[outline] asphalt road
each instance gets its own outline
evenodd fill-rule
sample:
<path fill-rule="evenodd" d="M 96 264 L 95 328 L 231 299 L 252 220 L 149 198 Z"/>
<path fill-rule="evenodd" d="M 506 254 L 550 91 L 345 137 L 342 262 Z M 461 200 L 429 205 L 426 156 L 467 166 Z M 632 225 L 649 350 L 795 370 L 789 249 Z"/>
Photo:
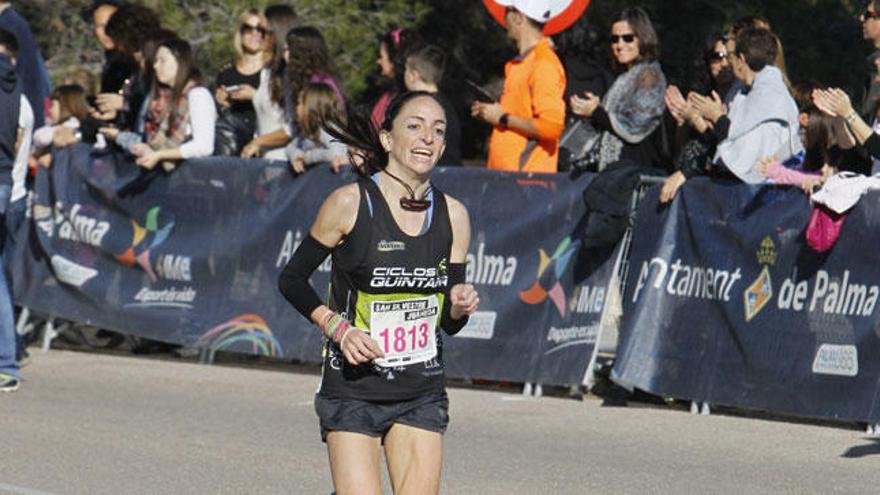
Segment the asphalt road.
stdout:
<path fill-rule="evenodd" d="M 0 395 L 0 492 L 29 495 L 62 494 L 331 493 L 332 484 L 311 401 L 318 379 L 313 369 L 257 369 L 63 351 L 37 354 L 25 371 L 26 381 L 17 393 Z M 442 493 L 453 494 L 665 493 L 878 493 L 880 489 L 880 440 L 846 425 L 819 425 L 725 415 L 693 416 L 681 410 L 658 407 L 606 408 L 593 398 L 582 401 L 559 398 L 524 399 L 518 394 L 470 388 L 450 388 L 452 422 L 446 436 Z"/>

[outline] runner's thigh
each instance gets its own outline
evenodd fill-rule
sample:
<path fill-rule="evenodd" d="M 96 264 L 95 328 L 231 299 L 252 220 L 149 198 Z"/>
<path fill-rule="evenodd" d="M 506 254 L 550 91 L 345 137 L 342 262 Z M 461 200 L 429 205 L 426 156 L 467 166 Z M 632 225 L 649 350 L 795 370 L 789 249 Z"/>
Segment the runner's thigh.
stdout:
<path fill-rule="evenodd" d="M 441 433 L 435 432 L 398 423 L 394 423 L 384 439 L 386 457 L 391 481 L 395 495 L 439 493 L 439 489 L 442 460 L 443 439 Z"/>
<path fill-rule="evenodd" d="M 381 460 L 380 439 L 359 433 L 339 431 L 333 431 L 327 434 L 327 444 L 332 476 L 337 495 L 362 494 L 381 494 Z"/>

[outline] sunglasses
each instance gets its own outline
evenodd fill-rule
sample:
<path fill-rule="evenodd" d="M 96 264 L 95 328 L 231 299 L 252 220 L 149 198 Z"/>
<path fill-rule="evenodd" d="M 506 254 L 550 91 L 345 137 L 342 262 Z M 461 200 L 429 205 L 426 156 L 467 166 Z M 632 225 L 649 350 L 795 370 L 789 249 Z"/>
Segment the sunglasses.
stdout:
<path fill-rule="evenodd" d="M 626 43 L 633 43 L 636 38 L 636 34 L 627 34 L 623 35 L 611 35 L 610 39 L 612 44 L 619 43 L 621 40 Z"/>
<path fill-rule="evenodd" d="M 871 11 L 866 8 L 860 14 L 860 18 L 864 19 L 864 20 L 880 18 L 880 12 L 876 11 Z"/>
<path fill-rule="evenodd" d="M 258 25 L 254 25 L 244 24 L 240 26 L 240 31 L 242 35 L 255 32 L 260 34 L 261 36 L 265 36 L 268 32 L 268 30 Z"/>
<path fill-rule="evenodd" d="M 723 60 L 727 58 L 728 54 L 726 51 L 713 51 L 709 56 L 710 61 L 719 61 Z"/>

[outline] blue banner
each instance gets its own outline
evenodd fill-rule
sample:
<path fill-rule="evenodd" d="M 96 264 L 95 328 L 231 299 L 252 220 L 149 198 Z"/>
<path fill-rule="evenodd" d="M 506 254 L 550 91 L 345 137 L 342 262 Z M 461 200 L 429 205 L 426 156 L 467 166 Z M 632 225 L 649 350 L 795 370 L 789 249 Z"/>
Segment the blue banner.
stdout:
<path fill-rule="evenodd" d="M 219 157 L 185 162 L 172 173 L 145 172 L 123 155 L 94 153 L 83 144 L 56 151 L 53 167 L 37 174 L 28 221 L 22 227 L 13 261 L 16 302 L 42 313 L 162 341 L 215 350 L 228 350 L 318 363 L 322 335 L 284 300 L 277 290 L 277 277 L 311 226 L 319 207 L 330 191 L 355 179 L 352 173 L 334 175 L 324 166 L 297 177 L 283 164 Z M 457 337 L 446 338 L 444 352 L 449 376 L 565 385 L 581 383 L 592 351 L 611 273 L 607 254 L 582 251 L 576 234 L 586 212 L 580 197 L 591 177 L 497 173 L 479 169 L 437 169 L 432 179 L 439 188 L 462 201 L 471 212 L 472 244 L 467 260 L 467 278 L 480 292 L 481 308 Z M 326 294 L 330 268 L 329 258 L 311 278 L 319 293 Z"/>
<path fill-rule="evenodd" d="M 818 254 L 805 243 L 805 231 L 812 209 L 804 193 L 793 187 L 719 184 L 703 178 L 689 181 L 669 207 L 659 205 L 657 187 L 647 193 L 638 210 L 626 289 L 618 355 L 612 376 L 621 383 L 661 395 L 716 404 L 819 417 L 878 422 L 880 411 L 876 406 L 880 373 L 880 330 L 877 307 L 880 290 L 880 268 L 872 253 L 880 243 L 880 195 L 870 192 L 849 213 L 835 246 L 829 252 Z"/>

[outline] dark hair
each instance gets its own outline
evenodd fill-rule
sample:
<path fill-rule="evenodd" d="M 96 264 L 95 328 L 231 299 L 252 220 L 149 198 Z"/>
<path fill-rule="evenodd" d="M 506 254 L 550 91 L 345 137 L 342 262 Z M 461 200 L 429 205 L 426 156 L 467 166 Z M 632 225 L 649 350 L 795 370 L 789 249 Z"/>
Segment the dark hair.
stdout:
<path fill-rule="evenodd" d="M 768 65 L 773 65 L 778 52 L 778 41 L 775 35 L 771 32 L 762 28 L 749 27 L 742 30 L 736 37 L 736 53 L 744 56 L 746 63 L 752 71 L 757 72 L 761 70 Z"/>
<path fill-rule="evenodd" d="M 396 117 L 408 102 L 419 97 L 429 97 L 442 107 L 435 95 L 422 91 L 402 92 L 393 98 L 386 109 L 383 122 L 380 128 L 376 128 L 372 123 L 369 112 L 363 108 L 357 109 L 350 105 L 346 121 L 332 120 L 325 125 L 325 130 L 334 138 L 347 145 L 349 149 L 349 156 L 351 164 L 360 176 L 366 178 L 376 172 L 384 170 L 388 163 L 389 154 L 382 145 L 380 138 L 380 131 L 391 131 Z"/>
<path fill-rule="evenodd" d="M 106 34 L 113 40 L 115 49 L 126 54 L 131 55 L 140 50 L 146 36 L 150 33 L 159 29 L 161 25 L 158 17 L 152 9 L 136 4 L 122 4 L 110 18 L 105 29 Z"/>
<path fill-rule="evenodd" d="M 60 124 L 72 117 L 77 118 L 80 122 L 84 122 L 89 114 L 89 105 L 86 98 L 86 90 L 77 84 L 70 84 L 57 87 L 50 96 L 50 100 L 58 100 L 60 108 L 60 116 L 59 121 L 55 124 Z"/>
<path fill-rule="evenodd" d="M 291 56 L 286 69 L 286 92 L 294 101 L 313 75 L 317 73 L 332 75 L 332 71 L 330 67 L 329 53 L 323 36 L 317 28 L 310 26 L 292 28 L 287 34 L 287 43 L 289 52 Z"/>
<path fill-rule="evenodd" d="M 298 25 L 299 21 L 297 14 L 293 7 L 286 4 L 269 5 L 264 11 L 267 22 L 272 35 L 275 52 L 274 57 L 275 66 L 283 69 L 283 51 L 286 44 L 286 36 L 289 31 Z"/>
<path fill-rule="evenodd" d="M 805 130 L 804 140 L 805 142 L 805 155 L 802 167 L 804 171 L 814 172 L 820 170 L 825 163 L 835 164 L 836 160 L 830 150 L 834 134 L 834 119 L 815 108 L 809 112 L 809 120 Z"/>
<path fill-rule="evenodd" d="M 702 52 L 699 58 L 694 60 L 694 67 L 693 74 L 697 77 L 694 77 L 692 89 L 702 94 L 709 94 L 714 90 L 719 90 L 718 85 L 711 75 L 711 70 L 710 66 L 713 61 L 713 57 L 715 52 L 715 45 L 720 42 L 724 44 L 726 36 L 721 33 L 713 33 L 705 39 Z M 725 94 L 718 93 L 723 98 Z"/>
<path fill-rule="evenodd" d="M 264 10 L 264 14 L 268 19 L 277 18 L 283 18 L 287 17 L 296 19 L 298 17 L 294 7 L 287 4 L 274 4 L 267 6 Z"/>
<path fill-rule="evenodd" d="M 162 41 L 156 49 L 164 47 L 170 51 L 175 58 L 178 65 L 178 68 L 174 83 L 170 90 L 170 95 L 173 108 L 168 114 L 169 129 L 178 116 L 177 103 L 184 94 L 187 84 L 191 81 L 197 82 L 199 74 L 194 64 L 194 58 L 192 48 L 188 42 L 178 38 Z M 153 97 L 158 98 L 159 85 L 156 80 L 153 85 Z"/>
<path fill-rule="evenodd" d="M 792 86 L 792 95 L 798 107 L 799 113 L 810 113 L 816 108 L 812 100 L 812 94 L 814 90 L 826 87 L 814 80 L 805 80 L 797 83 Z"/>
<path fill-rule="evenodd" d="M 391 91 L 396 93 L 405 91 L 404 76 L 406 60 L 409 54 L 421 48 L 424 43 L 419 33 L 413 30 L 401 28 L 396 28 L 385 33 L 380 39 L 380 45 L 385 47 L 394 69 L 394 74 L 391 83 Z"/>
<path fill-rule="evenodd" d="M 614 24 L 618 22 L 627 22 L 633 30 L 639 45 L 639 57 L 636 62 L 650 62 L 658 59 L 659 53 L 659 38 L 646 11 L 639 7 L 630 7 L 622 10 L 612 21 L 609 27 L 609 31 Z M 619 69 L 617 62 L 612 56 L 612 63 L 615 69 Z"/>
<path fill-rule="evenodd" d="M 333 87 L 323 83 L 307 83 L 299 94 L 297 104 L 303 106 L 306 114 L 302 122 L 299 122 L 303 134 L 310 139 L 315 140 L 319 138 L 320 130 L 326 122 L 341 119 L 339 100 Z"/>
<path fill-rule="evenodd" d="M 4 47 L 8 54 L 13 57 L 17 57 L 19 49 L 19 45 L 17 39 L 13 33 L 5 29 L 0 28 L 0 46 Z"/>
<path fill-rule="evenodd" d="M 144 39 L 140 48 L 144 66 L 144 80 L 149 82 L 150 84 L 155 85 L 155 72 L 153 67 L 156 52 L 161 44 L 170 40 L 177 39 L 178 35 L 174 32 L 167 29 L 161 28 L 145 35 Z"/>
<path fill-rule="evenodd" d="M 430 84 L 439 84 L 444 74 L 446 63 L 446 54 L 442 49 L 434 45 L 427 45 L 409 54 L 404 65 L 413 70 L 418 71 L 423 81 Z"/>

